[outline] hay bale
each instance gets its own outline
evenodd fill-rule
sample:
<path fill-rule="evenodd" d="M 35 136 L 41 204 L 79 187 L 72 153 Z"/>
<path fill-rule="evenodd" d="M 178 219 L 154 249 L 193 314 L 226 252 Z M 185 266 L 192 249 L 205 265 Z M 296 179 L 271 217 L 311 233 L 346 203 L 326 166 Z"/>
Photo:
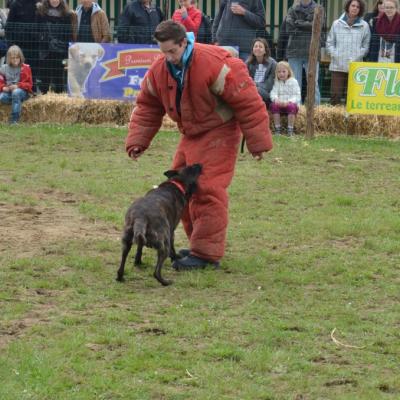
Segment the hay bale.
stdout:
<path fill-rule="evenodd" d="M 100 100 L 77 98 L 72 98 L 65 94 L 48 93 L 48 94 L 34 97 L 23 103 L 21 123 L 50 123 L 65 124 L 84 123 L 94 125 L 102 125 L 107 124 L 121 126 L 127 126 L 135 103 L 115 100 Z M 177 130 L 176 123 L 166 116 L 163 120 L 162 130 Z M 0 121 L 4 123 L 8 121 L 10 113 L 10 106 L 2 106 L 0 109 Z"/>
<path fill-rule="evenodd" d="M 393 138 L 400 136 L 400 118 L 392 116 L 348 114 L 344 106 L 337 106 L 323 105 L 315 108 L 314 115 L 315 133 L 320 135 L 335 134 L 357 135 L 364 136 L 380 136 Z M 297 133 L 305 134 L 306 128 L 306 108 L 301 105 L 295 124 L 295 128 Z"/>
<path fill-rule="evenodd" d="M 127 126 L 134 104 L 130 102 L 111 100 L 93 100 L 78 98 L 72 98 L 65 94 L 48 93 L 48 94 L 34 97 L 23 103 L 23 109 L 21 123 L 54 123 L 63 124 L 84 123 L 94 125 L 107 125 Z M 315 134 L 319 135 L 334 134 L 342 134 L 368 136 L 400 137 L 400 117 L 348 114 L 343 106 L 322 105 L 316 108 L 314 114 Z M 301 105 L 295 124 L 296 133 L 305 134 L 306 126 L 306 108 Z M 165 115 L 161 130 L 177 130 L 177 124 Z M 10 106 L 0 106 L 0 121 L 7 122 L 10 114 Z M 283 118 L 284 125 L 287 118 Z"/>

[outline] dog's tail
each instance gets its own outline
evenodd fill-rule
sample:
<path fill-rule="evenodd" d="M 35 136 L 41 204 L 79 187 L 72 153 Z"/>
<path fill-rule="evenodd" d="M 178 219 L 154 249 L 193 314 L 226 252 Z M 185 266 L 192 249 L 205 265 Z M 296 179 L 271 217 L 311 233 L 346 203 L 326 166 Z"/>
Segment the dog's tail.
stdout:
<path fill-rule="evenodd" d="M 138 244 L 141 243 L 142 245 L 146 245 L 146 237 L 147 221 L 144 219 L 136 219 L 133 226 L 134 240 L 134 242 Z"/>

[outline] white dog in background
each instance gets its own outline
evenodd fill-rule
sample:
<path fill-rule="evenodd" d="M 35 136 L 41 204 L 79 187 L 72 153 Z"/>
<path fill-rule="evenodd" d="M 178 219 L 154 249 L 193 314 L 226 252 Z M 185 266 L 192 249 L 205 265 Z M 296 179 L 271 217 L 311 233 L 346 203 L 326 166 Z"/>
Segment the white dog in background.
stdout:
<path fill-rule="evenodd" d="M 76 43 L 69 47 L 68 70 L 68 84 L 71 95 L 75 97 L 83 97 L 83 95 L 86 91 L 86 81 L 91 71 L 95 66 L 98 60 L 102 58 L 104 54 L 104 50 L 101 45 L 94 43 Z"/>

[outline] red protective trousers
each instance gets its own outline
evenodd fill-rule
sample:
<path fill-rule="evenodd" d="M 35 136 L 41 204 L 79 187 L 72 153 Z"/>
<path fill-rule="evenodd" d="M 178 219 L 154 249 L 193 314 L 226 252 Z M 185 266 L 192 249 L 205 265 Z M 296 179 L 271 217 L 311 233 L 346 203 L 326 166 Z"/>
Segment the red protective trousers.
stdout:
<path fill-rule="evenodd" d="M 192 137 L 183 136 L 178 146 L 172 165 L 174 170 L 195 163 L 200 163 L 204 166 L 198 182 L 198 189 L 191 198 L 182 218 L 182 222 L 187 236 L 190 242 L 191 254 L 212 261 L 218 261 L 223 257 L 225 249 L 226 232 L 228 223 L 228 195 L 227 190 L 233 177 L 241 135 L 238 123 L 231 120 L 223 125 L 204 134 Z"/>

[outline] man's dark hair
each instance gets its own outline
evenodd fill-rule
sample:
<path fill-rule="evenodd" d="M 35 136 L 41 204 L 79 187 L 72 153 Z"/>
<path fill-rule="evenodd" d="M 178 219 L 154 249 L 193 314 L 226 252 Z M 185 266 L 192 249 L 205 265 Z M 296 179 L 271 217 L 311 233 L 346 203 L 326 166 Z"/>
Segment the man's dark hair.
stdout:
<path fill-rule="evenodd" d="M 357 1 L 359 5 L 360 9 L 359 12 L 358 17 L 363 17 L 366 7 L 364 0 L 346 0 L 346 1 L 344 5 L 344 10 L 347 14 L 349 11 L 350 4 L 354 1 Z"/>
<path fill-rule="evenodd" d="M 167 20 L 160 23 L 157 27 L 155 31 L 154 36 L 155 40 L 159 42 L 165 42 L 169 40 L 173 40 L 175 44 L 180 44 L 186 36 L 186 30 L 184 26 L 171 20 Z"/>

